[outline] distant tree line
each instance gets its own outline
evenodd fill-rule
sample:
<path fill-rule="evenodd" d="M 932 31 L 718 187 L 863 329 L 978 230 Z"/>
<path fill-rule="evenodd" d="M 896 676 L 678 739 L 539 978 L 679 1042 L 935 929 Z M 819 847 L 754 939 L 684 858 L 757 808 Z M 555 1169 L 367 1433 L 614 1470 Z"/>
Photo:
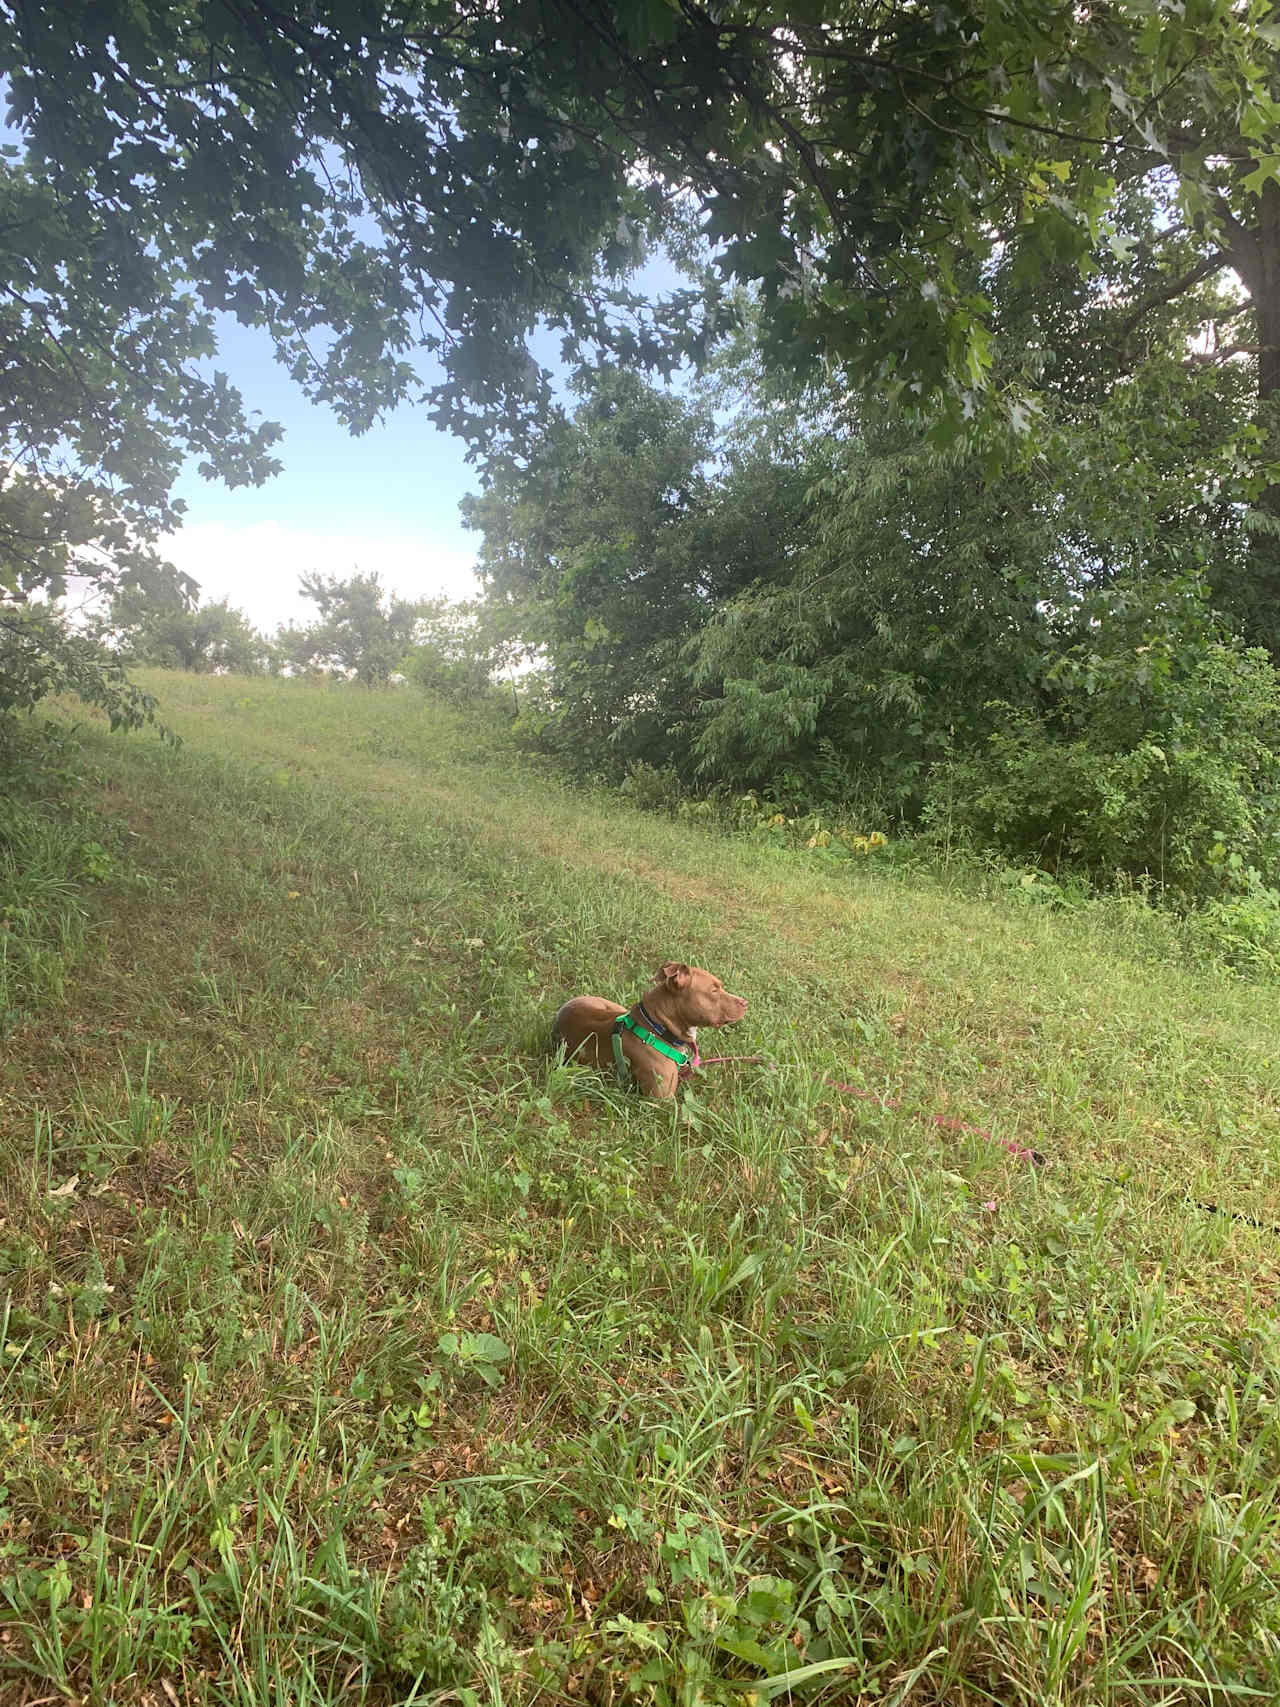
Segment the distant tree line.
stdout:
<path fill-rule="evenodd" d="M 117 663 L 205 673 L 331 675 L 372 687 L 409 680 L 457 703 L 497 694 L 491 679 L 506 655 L 491 625 L 480 625 L 475 604 L 442 599 L 408 600 L 384 588 L 377 572 L 354 572 L 347 579 L 311 572 L 301 576 L 298 590 L 318 607 L 315 621 L 284 624 L 269 636 L 258 631 L 226 598 L 206 604 L 168 592 L 148 595 L 131 588 L 118 593 L 96 625 L 97 636 Z"/>

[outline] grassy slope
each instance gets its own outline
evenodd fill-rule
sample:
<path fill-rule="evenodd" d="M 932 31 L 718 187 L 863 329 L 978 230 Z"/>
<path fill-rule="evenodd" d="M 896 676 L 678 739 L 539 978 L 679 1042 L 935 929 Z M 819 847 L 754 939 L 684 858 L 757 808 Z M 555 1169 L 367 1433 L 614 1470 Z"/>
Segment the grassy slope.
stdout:
<path fill-rule="evenodd" d="M 0 1073 L 0 1259 L 11 1294 L 1 1368 L 0 1696 L 243 1703 L 443 1700 L 740 1701 L 748 1689 L 882 1703 L 1273 1700 L 1280 1689 L 1280 1346 L 1275 1233 L 1196 1208 L 1189 1195 L 1280 1223 L 1280 1054 L 1274 992 L 1161 967 L 1089 919 L 971 901 L 861 865 L 833 870 L 570 792 L 417 697 L 168 676 L 157 684 L 184 748 L 90 737 L 101 797 L 139 868 L 99 894 L 97 927 L 73 976 L 5 1046 Z M 752 999 L 748 1022 L 721 1042 L 779 1066 L 710 1069 L 680 1119 L 548 1061 L 539 1045 L 555 1003 L 579 988 L 628 998 L 672 954 L 709 964 Z M 1035 1144 L 1052 1159 L 1034 1172 L 983 1139 L 938 1131 L 918 1111 L 948 1113 Z M 897 1113 L 825 1089 L 824 1073 L 900 1097 Z"/>

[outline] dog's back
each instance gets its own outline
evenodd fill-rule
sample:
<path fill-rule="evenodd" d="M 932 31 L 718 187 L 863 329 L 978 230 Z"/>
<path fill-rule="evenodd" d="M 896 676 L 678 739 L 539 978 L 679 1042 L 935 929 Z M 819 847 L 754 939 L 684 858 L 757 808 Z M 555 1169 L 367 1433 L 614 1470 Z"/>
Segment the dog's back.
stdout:
<path fill-rule="evenodd" d="M 611 1034 L 614 1021 L 627 1010 L 620 1005 L 596 996 L 579 996 L 568 1001 L 557 1012 L 552 1023 L 552 1048 L 564 1046 L 567 1057 L 604 1069 L 612 1065 L 612 1047 Z"/>

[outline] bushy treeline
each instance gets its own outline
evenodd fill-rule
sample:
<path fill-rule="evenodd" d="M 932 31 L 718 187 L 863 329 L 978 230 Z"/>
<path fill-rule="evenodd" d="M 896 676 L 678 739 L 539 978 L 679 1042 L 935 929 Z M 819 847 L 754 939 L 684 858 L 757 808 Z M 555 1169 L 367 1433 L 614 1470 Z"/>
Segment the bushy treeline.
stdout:
<path fill-rule="evenodd" d="M 482 609 L 478 602 L 403 598 L 384 588 L 377 572 L 355 572 L 346 579 L 314 573 L 302 575 L 299 590 L 318 607 L 314 621 L 284 624 L 270 635 L 259 630 L 226 598 L 201 604 L 193 587 L 130 588 L 116 593 L 109 605 L 71 621 L 58 604 L 36 603 L 0 613 L 0 715 L 30 709 L 47 695 L 67 692 L 107 710 L 114 726 L 134 726 L 154 719 L 155 699 L 131 683 L 127 672 L 135 666 L 219 674 L 321 674 L 374 687 L 410 681 L 454 702 L 503 697 L 493 679 L 516 650 L 496 612 Z"/>
<path fill-rule="evenodd" d="M 838 366 L 788 380 L 770 340 L 768 306 L 706 383 L 674 397 L 614 369 L 583 376 L 577 411 L 550 423 L 520 460 L 496 467 L 468 517 L 481 534 L 490 605 L 540 664 L 539 697 L 526 693 L 523 731 L 579 768 L 620 778 L 641 765 L 674 777 L 687 792 L 754 792 L 788 812 L 858 800 L 870 815 L 1103 883 L 1132 882 L 1177 898 L 1236 902 L 1280 885 L 1280 493 L 1273 456 L 1280 398 L 1252 341 L 1243 298 L 1197 257 L 1167 180 L 1116 178 L 1105 220 L 1089 231 L 1083 269 L 1052 253 L 1031 266 L 1005 250 L 968 277 L 983 303 L 992 386 L 1009 400 L 1009 431 L 976 417 L 962 428 L 922 397 L 906 362 L 888 361 L 872 383 L 850 385 Z M 1038 183 L 1046 213 L 1058 205 L 1050 174 Z"/>
<path fill-rule="evenodd" d="M 744 410 L 719 434 L 710 403 L 659 394 L 618 372 L 596 376 L 575 415 L 550 429 L 529 464 L 499 477 L 468 511 L 481 536 L 491 604 L 542 665 L 525 690 L 521 731 L 577 769 L 620 780 L 637 765 L 668 773 L 689 793 L 754 791 L 789 811 L 856 799 L 872 815 L 980 844 L 1044 868 L 1140 882 L 1189 899 L 1257 894 L 1280 878 L 1280 680 L 1267 649 L 1246 644 L 1254 552 L 1241 491 L 1227 476 L 1230 400 L 1221 375 L 1170 362 L 1158 411 L 1150 393 L 1100 396 L 1042 430 L 1035 458 L 993 457 L 981 443 L 940 448 L 903 408 L 861 403 L 806 413 L 803 398 Z"/>
<path fill-rule="evenodd" d="M 138 665 L 205 673 L 264 674 L 330 674 L 372 687 L 409 680 L 446 697 L 461 701 L 493 693 L 492 675 L 504 652 L 488 626 L 478 623 L 476 606 L 442 599 L 409 600 L 383 589 L 377 572 L 355 572 L 345 579 L 312 573 L 301 576 L 300 591 L 318 607 L 313 622 L 284 624 L 270 636 L 259 631 L 226 598 L 204 605 L 173 592 L 159 596 L 133 590 L 117 595 L 94 636 L 85 635 L 86 650 L 101 664 L 104 644 L 117 669 Z"/>
<path fill-rule="evenodd" d="M 523 654 L 527 665 L 512 692 L 519 735 L 580 773 L 618 782 L 635 776 L 660 796 L 754 796 L 789 815 L 854 802 L 869 828 L 898 823 L 1027 863 L 1235 909 L 1234 925 L 1280 935 L 1280 680 L 1268 649 L 1248 644 L 1256 544 L 1241 488 L 1229 477 L 1231 398 L 1221 376 L 1170 363 L 1159 410 L 1148 391 L 1104 396 L 1042 428 L 1035 457 L 993 456 L 980 440 L 941 446 L 900 406 L 767 396 L 736 370 L 716 388 L 679 396 L 613 370 L 594 375 L 575 413 L 553 422 L 527 461 L 504 469 L 464 509 L 480 537 L 487 598 L 467 605 L 393 598 L 373 574 L 302 578 L 318 617 L 264 637 L 224 601 L 201 607 L 179 597 L 117 595 L 106 626 L 119 660 L 193 670 L 333 672 L 374 686 L 404 677 L 457 702 L 496 697 L 495 674 Z"/>

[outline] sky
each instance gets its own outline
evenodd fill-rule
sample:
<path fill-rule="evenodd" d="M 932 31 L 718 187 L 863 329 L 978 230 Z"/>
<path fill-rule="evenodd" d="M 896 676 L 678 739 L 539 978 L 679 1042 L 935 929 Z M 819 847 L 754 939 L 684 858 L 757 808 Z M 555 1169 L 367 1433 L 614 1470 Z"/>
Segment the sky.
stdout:
<path fill-rule="evenodd" d="M 314 620 L 316 607 L 298 594 L 299 576 L 313 570 L 339 576 L 376 571 L 387 589 L 408 597 L 468 598 L 480 590 L 474 572 L 478 536 L 463 529 L 458 512 L 459 499 L 479 486 L 477 470 L 466 462 L 462 441 L 434 427 L 424 407 L 403 406 L 360 438 L 352 437 L 328 409 L 310 403 L 287 371 L 276 363 L 268 335 L 222 315 L 216 365 L 242 393 L 247 408 L 283 425 L 285 437 L 275 450 L 284 471 L 261 487 L 231 489 L 200 477 L 193 459 L 174 491 L 188 506 L 183 528 L 162 540 L 163 554 L 199 583 L 201 604 L 225 597 L 267 633 L 288 620 Z"/>
<path fill-rule="evenodd" d="M 310 403 L 285 368 L 277 363 L 268 334 L 219 313 L 217 367 L 241 392 L 247 409 L 282 425 L 285 437 L 272 451 L 285 467 L 262 487 L 230 489 L 199 476 L 194 458 L 173 491 L 188 505 L 184 526 L 159 542 L 164 555 L 199 584 L 201 605 L 226 597 L 266 634 L 286 621 L 315 621 L 316 607 L 298 593 L 299 576 L 312 570 L 338 576 L 377 571 L 384 588 L 405 597 L 471 598 L 481 591 L 475 571 L 480 536 L 462 526 L 458 506 L 465 494 L 480 490 L 479 469 L 466 461 L 464 442 L 434 426 L 425 406 L 403 405 L 361 437 L 352 437 L 327 408 Z M 628 282 L 642 294 L 654 299 L 683 283 L 668 256 L 658 249 Z M 530 350 L 551 374 L 553 387 L 564 398 L 567 373 L 559 358 L 560 335 L 543 327 L 531 339 Z M 425 356 L 419 370 L 429 376 L 433 370 Z"/>

